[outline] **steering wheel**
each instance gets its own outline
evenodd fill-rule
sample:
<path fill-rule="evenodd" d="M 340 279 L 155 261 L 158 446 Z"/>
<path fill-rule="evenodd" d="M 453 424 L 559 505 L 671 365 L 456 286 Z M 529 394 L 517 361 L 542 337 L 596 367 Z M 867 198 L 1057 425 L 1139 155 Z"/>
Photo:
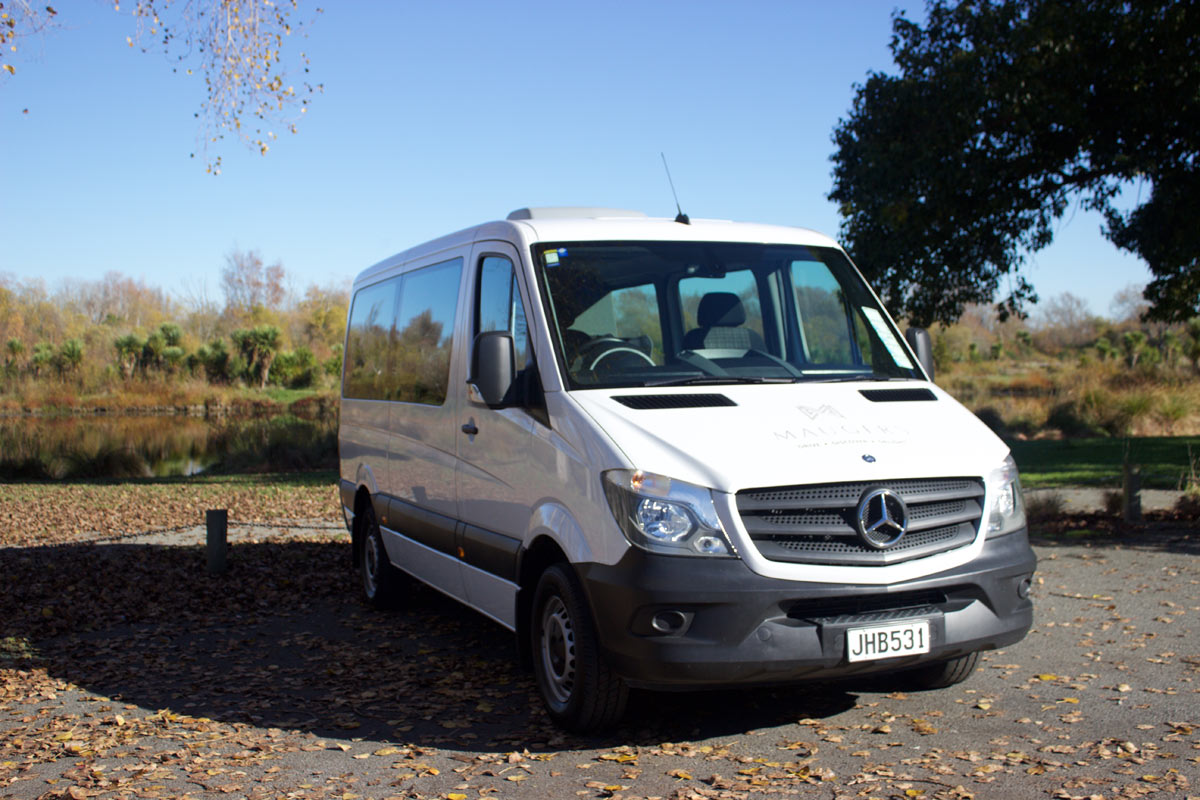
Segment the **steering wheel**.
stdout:
<path fill-rule="evenodd" d="M 630 346 L 625 340 L 612 336 L 602 336 L 590 342 L 582 349 L 580 357 L 588 370 L 594 371 L 599 363 L 610 355 L 619 354 L 630 354 L 643 360 L 651 366 L 655 366 L 654 360 L 640 350 Z M 590 353 L 600 350 L 599 354 L 592 358 Z"/>

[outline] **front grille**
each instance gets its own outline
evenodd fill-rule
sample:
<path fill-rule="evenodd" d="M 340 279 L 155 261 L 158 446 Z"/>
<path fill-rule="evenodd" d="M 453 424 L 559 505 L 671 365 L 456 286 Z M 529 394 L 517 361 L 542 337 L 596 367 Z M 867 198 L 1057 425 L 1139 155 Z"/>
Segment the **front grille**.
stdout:
<path fill-rule="evenodd" d="M 744 525 L 762 556 L 772 561 L 843 565 L 886 565 L 943 552 L 973 541 L 979 529 L 985 490 L 982 481 L 976 478 L 943 478 L 935 479 L 905 479 L 753 489 L 737 493 L 737 506 Z M 901 496 L 908 510 L 907 533 L 895 544 L 881 551 L 863 544 L 856 527 L 856 509 L 865 492 L 884 487 Z"/>

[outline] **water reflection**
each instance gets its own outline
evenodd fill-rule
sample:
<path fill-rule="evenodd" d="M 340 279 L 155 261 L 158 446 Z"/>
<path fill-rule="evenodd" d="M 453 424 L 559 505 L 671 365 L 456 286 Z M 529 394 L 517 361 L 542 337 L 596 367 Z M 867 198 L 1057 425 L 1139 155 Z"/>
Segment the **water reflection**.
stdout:
<path fill-rule="evenodd" d="M 182 416 L 113 416 L 25 417 L 0 420 L 0 480 L 115 478 L 185 476 L 217 472 L 247 472 L 327 468 L 336 467 L 336 413 L 314 420 L 289 415 L 267 418 L 243 417 L 205 418 Z"/>

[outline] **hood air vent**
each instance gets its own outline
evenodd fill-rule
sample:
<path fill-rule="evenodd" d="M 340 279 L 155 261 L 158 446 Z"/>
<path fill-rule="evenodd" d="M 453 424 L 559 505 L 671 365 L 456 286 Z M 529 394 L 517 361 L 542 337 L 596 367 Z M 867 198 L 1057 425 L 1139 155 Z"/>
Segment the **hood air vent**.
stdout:
<path fill-rule="evenodd" d="M 911 389 L 879 390 L 860 390 L 861 394 L 871 402 L 900 402 L 933 401 L 937 400 L 936 396 L 931 390 L 920 388 Z"/>
<path fill-rule="evenodd" d="M 714 393 L 701 393 L 699 394 L 673 394 L 614 396 L 612 399 L 630 408 L 641 410 L 696 408 L 737 406 L 737 404 L 725 395 Z"/>

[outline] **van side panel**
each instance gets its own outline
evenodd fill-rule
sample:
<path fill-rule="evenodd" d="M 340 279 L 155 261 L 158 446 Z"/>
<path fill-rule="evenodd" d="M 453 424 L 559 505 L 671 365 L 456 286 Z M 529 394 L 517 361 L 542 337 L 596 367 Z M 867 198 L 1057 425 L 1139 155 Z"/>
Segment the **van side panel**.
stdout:
<path fill-rule="evenodd" d="M 357 486 L 366 486 L 372 495 L 380 489 L 375 481 L 385 481 L 388 461 L 388 404 L 381 401 L 342 398 L 339 425 L 340 478 Z"/>
<path fill-rule="evenodd" d="M 408 537 L 384 525 L 381 530 L 389 560 L 402 570 L 455 599 L 466 603 L 467 599 L 461 573 L 461 562 L 456 558 Z"/>

